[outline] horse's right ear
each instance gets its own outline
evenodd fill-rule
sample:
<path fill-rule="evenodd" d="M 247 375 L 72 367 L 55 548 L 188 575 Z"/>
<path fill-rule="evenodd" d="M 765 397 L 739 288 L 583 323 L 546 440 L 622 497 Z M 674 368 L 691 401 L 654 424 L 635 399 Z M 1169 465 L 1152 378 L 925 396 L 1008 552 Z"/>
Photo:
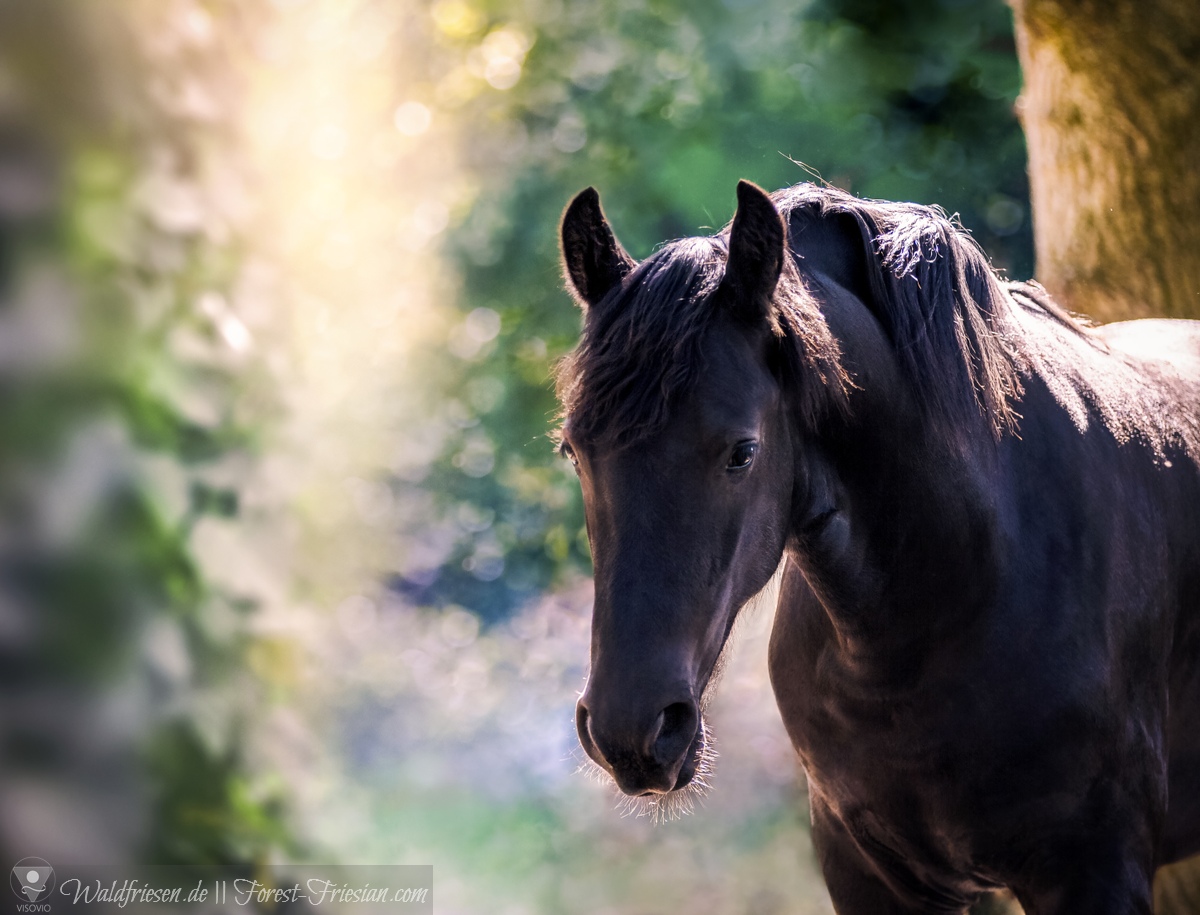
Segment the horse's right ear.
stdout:
<path fill-rule="evenodd" d="M 595 305 L 636 266 L 636 262 L 623 248 L 616 238 L 602 212 L 598 194 L 594 188 L 588 187 L 577 195 L 565 209 L 561 226 L 561 242 L 565 277 L 576 300 L 585 309 Z"/>
<path fill-rule="evenodd" d="M 722 287 L 730 289 L 748 316 L 764 317 L 781 275 L 787 248 L 786 224 L 767 192 L 751 182 L 743 180 L 737 186 L 737 210 L 729 231 L 729 255 Z"/>

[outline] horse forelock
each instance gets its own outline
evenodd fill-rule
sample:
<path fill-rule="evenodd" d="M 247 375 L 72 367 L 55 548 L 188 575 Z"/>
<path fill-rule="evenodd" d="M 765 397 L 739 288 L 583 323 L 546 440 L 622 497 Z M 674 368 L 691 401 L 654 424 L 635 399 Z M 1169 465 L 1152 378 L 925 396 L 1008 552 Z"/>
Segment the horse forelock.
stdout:
<path fill-rule="evenodd" d="M 679 393 L 691 385 L 700 369 L 699 341 L 712 316 L 709 306 L 725 269 L 726 247 L 718 238 L 693 238 L 669 243 L 636 267 L 620 286 L 589 311 L 580 344 L 558 364 L 556 383 L 563 414 L 577 439 L 626 445 L 639 440 L 665 424 L 670 404 Z"/>
<path fill-rule="evenodd" d="M 580 342 L 557 366 L 556 383 L 564 420 L 570 425 L 572 437 L 624 448 L 664 428 L 676 403 L 692 388 L 706 364 L 702 344 L 717 312 L 715 294 L 724 275 L 728 254 L 728 228 L 713 236 L 684 239 L 668 244 L 640 264 L 606 299 L 590 310 Z M 783 343 L 784 360 L 793 370 L 811 377 L 812 382 L 798 386 L 803 393 L 799 409 L 806 418 L 820 414 L 827 402 L 840 401 L 847 381 L 840 365 L 840 353 L 814 299 L 804 286 L 791 259 L 787 258 L 770 314 L 771 330 Z"/>

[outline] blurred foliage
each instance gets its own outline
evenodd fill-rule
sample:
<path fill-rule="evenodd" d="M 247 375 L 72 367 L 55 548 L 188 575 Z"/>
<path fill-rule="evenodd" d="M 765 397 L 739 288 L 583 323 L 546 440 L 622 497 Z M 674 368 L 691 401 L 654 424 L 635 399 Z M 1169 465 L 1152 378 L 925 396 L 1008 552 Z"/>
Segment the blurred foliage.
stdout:
<path fill-rule="evenodd" d="M 445 242 L 461 271 L 463 322 L 449 348 L 463 363 L 449 386 L 454 435 L 423 485 L 458 522 L 460 536 L 439 567 L 397 577 L 397 588 L 421 603 L 462 605 L 493 621 L 558 579 L 564 570 L 589 568 L 576 481 L 556 465 L 546 438 L 557 411 L 549 380 L 553 360 L 574 345 L 580 321 L 560 288 L 556 230 L 561 208 L 582 186 L 597 186 L 618 234 L 635 256 L 644 257 L 659 241 L 717 229 L 732 216 L 734 187 L 742 176 L 771 189 L 819 176 L 861 195 L 938 204 L 959 215 L 1000 267 L 1023 279 L 1033 267 L 1023 140 L 1013 109 L 1020 81 L 1008 8 L 999 0 L 942 0 L 938 3 L 824 0 L 799 5 L 750 0 L 560 2 L 533 0 L 518 4 L 439 0 L 431 6 L 439 53 L 430 56 L 430 103 L 467 125 L 463 154 L 480 190 Z"/>
<path fill-rule="evenodd" d="M 253 454 L 262 430 L 234 416 L 235 394 L 254 387 L 259 370 L 222 357 L 219 324 L 194 305 L 198 296 L 228 291 L 238 255 L 231 243 L 213 243 L 211 219 L 160 185 L 169 162 L 189 160 L 195 169 L 218 133 L 209 125 L 189 124 L 153 95 L 154 84 L 119 78 L 124 68 L 152 70 L 136 31 L 136 4 L 100 26 L 83 3 L 33 4 L 10 1 L 0 4 L 0 237 L 0 320 L 4 343 L 0 369 L 0 529 L 0 669 L 5 711 L 0 754 L 7 794 L 0 848 L 13 853 L 54 829 L 75 853 L 113 861 L 128 856 L 161 863 L 246 864 L 295 845 L 284 829 L 278 792 L 255 792 L 238 735 L 258 703 L 259 688 L 240 674 L 253 641 L 244 625 L 254 601 L 213 584 L 189 538 L 202 517 L 237 518 L 237 492 L 207 479 L 215 467 Z M 12 835 L 14 794 L 49 790 L 64 793 L 75 816 Z M 197 713 L 211 696 L 238 684 L 242 694 L 215 717 Z M 183 69 L 199 80 L 218 62 L 193 53 Z M 199 343 L 184 354 L 178 344 L 183 334 Z"/>

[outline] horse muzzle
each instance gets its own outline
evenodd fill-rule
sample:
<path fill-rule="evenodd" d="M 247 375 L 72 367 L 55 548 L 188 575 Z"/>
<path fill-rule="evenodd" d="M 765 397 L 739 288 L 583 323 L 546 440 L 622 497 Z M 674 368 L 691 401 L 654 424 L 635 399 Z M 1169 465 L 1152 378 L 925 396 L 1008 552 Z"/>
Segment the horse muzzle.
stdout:
<path fill-rule="evenodd" d="M 596 702 L 588 689 L 577 704 L 576 723 L 580 743 L 589 757 L 611 775 L 620 790 L 630 796 L 664 794 L 686 787 L 694 778 L 704 747 L 704 728 L 696 700 L 689 697 L 663 705 L 653 719 L 638 715 L 635 710 L 618 706 L 607 707 Z"/>

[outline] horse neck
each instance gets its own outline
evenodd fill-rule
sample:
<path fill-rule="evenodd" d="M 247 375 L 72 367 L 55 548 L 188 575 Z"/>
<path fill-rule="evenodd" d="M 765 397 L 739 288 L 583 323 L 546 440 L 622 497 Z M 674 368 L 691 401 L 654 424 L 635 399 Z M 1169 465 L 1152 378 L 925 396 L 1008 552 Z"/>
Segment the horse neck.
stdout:
<path fill-rule="evenodd" d="M 982 607 L 993 582 L 995 530 L 991 485 L 995 448 L 988 432 L 966 437 L 933 427 L 904 374 L 882 329 L 860 301 L 848 294 L 831 296 L 824 309 L 854 383 L 846 412 L 832 411 L 817 430 L 796 433 L 797 477 L 794 483 L 793 530 L 788 546 L 789 557 L 799 565 L 845 645 L 863 651 L 902 651 L 932 635 L 969 624 L 975 610 Z M 824 505 L 839 509 L 828 523 L 816 531 L 807 526 Z"/>

